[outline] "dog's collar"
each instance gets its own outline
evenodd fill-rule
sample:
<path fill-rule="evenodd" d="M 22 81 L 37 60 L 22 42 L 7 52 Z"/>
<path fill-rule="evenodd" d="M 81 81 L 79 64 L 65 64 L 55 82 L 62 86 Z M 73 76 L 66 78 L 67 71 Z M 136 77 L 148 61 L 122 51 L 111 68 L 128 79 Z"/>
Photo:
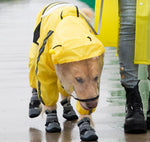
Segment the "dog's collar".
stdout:
<path fill-rule="evenodd" d="M 99 95 L 95 96 L 97 97 L 86 99 L 81 99 L 77 98 L 72 95 L 71 95 L 74 99 L 82 102 L 86 102 L 93 101 L 99 98 Z"/>
<path fill-rule="evenodd" d="M 75 96 L 70 94 L 70 96 L 74 98 L 76 100 L 82 102 L 86 102 L 93 101 L 99 98 L 99 95 L 98 95 L 95 97 L 87 99 L 80 99 L 76 97 Z M 64 89 L 63 85 L 60 83 L 62 88 Z"/>

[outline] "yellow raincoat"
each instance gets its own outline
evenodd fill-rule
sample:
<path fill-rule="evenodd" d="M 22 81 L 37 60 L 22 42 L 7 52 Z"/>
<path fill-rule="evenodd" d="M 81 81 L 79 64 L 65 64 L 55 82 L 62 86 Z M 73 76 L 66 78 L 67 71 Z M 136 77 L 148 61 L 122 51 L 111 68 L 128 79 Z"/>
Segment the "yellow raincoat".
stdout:
<path fill-rule="evenodd" d="M 52 106 L 57 103 L 59 91 L 63 96 L 70 96 L 63 89 L 60 85 L 55 71 L 54 64 L 61 64 L 76 61 L 78 61 L 98 56 L 102 55 L 104 52 L 104 48 L 102 44 L 95 36 L 93 31 L 85 19 L 83 14 L 79 11 L 77 7 L 72 5 L 64 5 L 60 3 L 54 3 L 56 4 L 51 4 L 45 7 L 38 15 L 36 21 L 34 36 L 33 43 L 31 47 L 29 56 L 30 60 L 29 65 L 30 70 L 29 77 L 31 87 L 38 89 L 39 99 L 47 106 Z M 87 114 L 90 112 L 82 109 L 79 102 L 77 108 L 79 113 L 83 114 Z"/>
<path fill-rule="evenodd" d="M 136 27 L 135 50 L 135 54 L 134 63 L 137 64 L 150 64 L 150 20 L 150 0 L 137 0 L 136 15 Z M 102 19 L 100 35 L 96 36 L 103 42 L 104 46 L 118 47 L 118 39 L 119 27 L 118 0 L 104 0 L 103 8 Z M 95 11 L 95 28 L 97 32 L 98 27 L 100 11 L 101 4 L 101 0 L 96 0 Z"/>

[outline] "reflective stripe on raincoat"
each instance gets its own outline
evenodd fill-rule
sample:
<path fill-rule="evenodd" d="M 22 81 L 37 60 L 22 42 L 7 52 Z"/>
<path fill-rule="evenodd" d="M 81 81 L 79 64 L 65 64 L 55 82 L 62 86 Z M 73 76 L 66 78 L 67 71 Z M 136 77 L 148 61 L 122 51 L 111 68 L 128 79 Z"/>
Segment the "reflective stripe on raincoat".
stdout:
<path fill-rule="evenodd" d="M 29 57 L 30 59 L 29 66 L 30 70 L 29 77 L 31 87 L 35 87 L 38 88 L 38 92 L 40 100 L 47 106 L 51 106 L 55 105 L 58 99 L 58 92 L 65 96 L 69 96 L 68 95 L 59 84 L 60 84 L 56 75 L 54 64 L 61 64 L 76 61 L 78 61 L 98 56 L 102 55 L 104 52 L 104 47 L 100 41 L 96 38 L 92 29 L 86 21 L 83 14 L 78 10 L 78 7 L 69 5 L 63 5 L 62 7 L 58 6 L 53 10 L 51 10 L 54 5 L 58 5 L 58 3 L 50 5 L 46 7 L 38 14 L 36 22 L 36 26 L 34 34 L 33 44 L 32 44 Z M 36 71 L 37 81 L 33 82 L 35 78 L 32 77 L 35 76 Z M 32 56 L 33 49 L 35 53 L 36 51 L 36 56 Z M 89 112 L 88 110 L 83 113 L 88 114 Z M 79 114 L 81 110 L 82 109 L 78 109 Z M 31 64 L 33 63 L 36 64 L 36 65 Z M 40 31 L 40 33 L 37 32 Z"/>
<path fill-rule="evenodd" d="M 139 64 L 150 64 L 150 20 L 150 1 L 148 0 L 137 0 L 136 15 L 136 25 L 135 44 L 135 52 L 134 63 Z M 118 0 L 104 0 L 102 18 L 100 35 L 96 36 L 103 42 L 104 46 L 118 47 L 118 39 L 119 27 Z M 101 0 L 96 0 L 95 11 L 95 26 L 96 32 L 98 28 L 99 18 L 100 12 Z"/>

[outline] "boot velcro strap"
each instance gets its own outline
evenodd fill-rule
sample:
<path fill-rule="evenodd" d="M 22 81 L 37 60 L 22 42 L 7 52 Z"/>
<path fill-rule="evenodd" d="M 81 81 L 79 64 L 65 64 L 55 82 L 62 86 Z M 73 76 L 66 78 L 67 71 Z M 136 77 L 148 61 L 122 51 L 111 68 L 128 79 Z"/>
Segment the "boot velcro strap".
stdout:
<path fill-rule="evenodd" d="M 60 102 L 63 107 L 65 104 L 71 104 L 69 103 L 71 102 L 66 99 L 65 99 Z"/>
<path fill-rule="evenodd" d="M 66 106 L 64 108 L 65 113 L 66 112 L 68 112 L 73 110 L 73 107 L 70 105 Z"/>
<path fill-rule="evenodd" d="M 86 132 L 87 131 L 94 131 L 95 133 L 95 131 L 90 125 L 88 122 L 86 122 L 82 123 L 79 127 L 80 133 L 82 134 Z"/>
<path fill-rule="evenodd" d="M 126 112 L 130 111 L 133 112 L 133 111 L 136 112 L 143 112 L 143 108 L 141 104 L 135 103 L 133 105 L 129 104 L 126 106 Z"/>
<path fill-rule="evenodd" d="M 32 94 L 35 95 L 37 95 L 37 91 L 34 87 L 32 90 Z"/>
<path fill-rule="evenodd" d="M 57 113 L 57 112 L 58 111 L 54 110 L 49 111 L 51 110 L 46 110 L 45 112 L 46 114 Z"/>
<path fill-rule="evenodd" d="M 37 92 L 33 92 L 31 93 L 35 96 L 37 96 Z"/>
<path fill-rule="evenodd" d="M 60 123 L 58 121 L 57 114 L 56 110 L 51 111 L 47 110 L 45 111 L 47 115 L 46 124 L 44 125 L 48 126 L 49 123 L 54 123 L 52 122 Z"/>
<path fill-rule="evenodd" d="M 31 100 L 32 101 L 38 101 L 39 100 L 37 95 L 32 95 Z"/>
<path fill-rule="evenodd" d="M 58 119 L 56 115 L 55 114 L 53 115 L 52 113 L 51 115 L 47 115 L 46 123 L 49 123 L 58 122 Z"/>
<path fill-rule="evenodd" d="M 85 117 L 79 121 L 77 122 L 79 123 L 77 123 L 79 127 L 82 123 L 87 122 L 90 124 L 90 119 L 87 117 Z"/>

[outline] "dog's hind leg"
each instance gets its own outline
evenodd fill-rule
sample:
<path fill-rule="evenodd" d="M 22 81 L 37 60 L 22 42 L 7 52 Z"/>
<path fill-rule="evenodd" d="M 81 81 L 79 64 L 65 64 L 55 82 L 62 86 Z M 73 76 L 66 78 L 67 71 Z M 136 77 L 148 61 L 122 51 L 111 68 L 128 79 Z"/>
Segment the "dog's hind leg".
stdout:
<path fill-rule="evenodd" d="M 36 67 L 37 51 L 38 45 L 37 45 L 34 43 L 32 43 L 32 45 L 30 49 L 29 58 L 29 68 L 30 70 L 29 75 L 29 79 L 30 85 L 32 89 L 32 95 L 30 99 L 29 106 L 29 116 L 30 118 L 34 118 L 40 115 L 42 109 L 41 107 L 41 103 L 39 99 L 38 100 L 37 89 L 37 79 L 35 73 Z"/>
<path fill-rule="evenodd" d="M 40 115 L 42 110 L 41 103 L 39 99 L 38 98 L 37 91 L 34 87 L 32 90 L 32 94 L 29 105 L 29 116 L 30 118 L 34 118 Z"/>

